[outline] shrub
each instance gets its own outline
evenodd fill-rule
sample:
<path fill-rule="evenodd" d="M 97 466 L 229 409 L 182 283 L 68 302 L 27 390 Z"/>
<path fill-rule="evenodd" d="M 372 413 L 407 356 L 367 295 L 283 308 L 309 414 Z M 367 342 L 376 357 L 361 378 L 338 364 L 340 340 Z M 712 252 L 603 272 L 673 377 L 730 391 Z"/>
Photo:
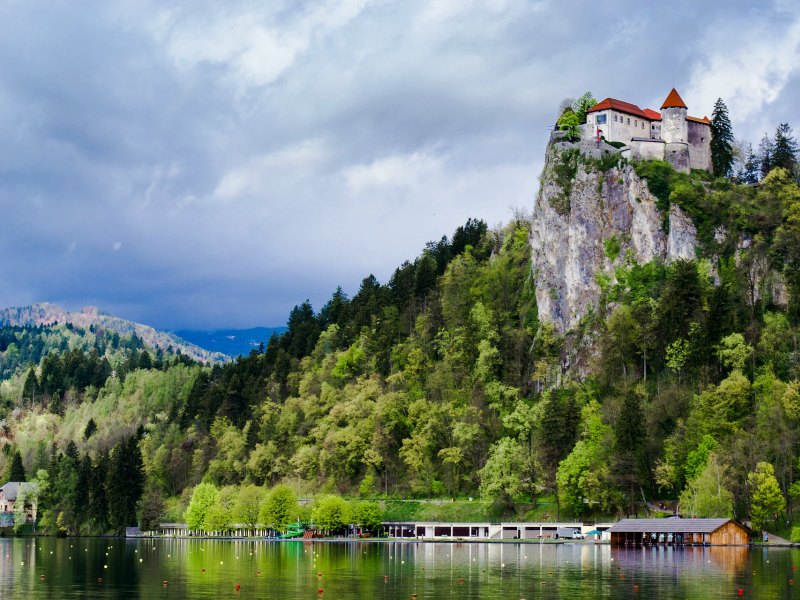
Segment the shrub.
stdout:
<path fill-rule="evenodd" d="M 800 526 L 794 526 L 791 531 L 790 540 L 791 542 L 796 543 L 800 543 Z"/>

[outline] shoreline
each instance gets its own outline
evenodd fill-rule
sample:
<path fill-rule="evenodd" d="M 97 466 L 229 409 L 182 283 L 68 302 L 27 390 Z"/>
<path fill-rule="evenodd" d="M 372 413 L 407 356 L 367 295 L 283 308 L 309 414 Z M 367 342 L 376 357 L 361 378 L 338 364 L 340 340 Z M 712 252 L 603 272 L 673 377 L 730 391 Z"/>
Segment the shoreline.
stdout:
<path fill-rule="evenodd" d="M 312 538 L 308 539 L 302 538 L 285 539 L 248 536 L 122 536 L 104 535 L 72 536 L 30 535 L 28 536 L 0 536 L 0 540 L 31 539 L 113 539 L 156 541 L 178 540 L 201 541 L 205 540 L 239 542 L 247 541 L 277 543 L 332 543 L 336 544 L 371 543 L 434 544 L 499 544 L 536 545 L 563 545 L 567 544 L 611 546 L 611 542 L 607 540 L 518 539 L 449 538 Z M 771 543 L 753 542 L 745 546 L 732 544 L 720 545 L 687 544 L 678 546 L 665 544 L 657 544 L 653 546 L 615 546 L 622 548 L 682 548 L 687 547 L 720 548 L 724 547 L 773 548 L 798 548 L 800 544 L 775 542 Z"/>

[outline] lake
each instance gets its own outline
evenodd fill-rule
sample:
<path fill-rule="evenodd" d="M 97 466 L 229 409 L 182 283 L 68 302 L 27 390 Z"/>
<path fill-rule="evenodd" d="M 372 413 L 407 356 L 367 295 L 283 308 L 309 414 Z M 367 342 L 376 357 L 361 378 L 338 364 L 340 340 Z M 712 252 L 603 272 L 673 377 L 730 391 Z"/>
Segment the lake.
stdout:
<path fill-rule="evenodd" d="M 636 598 L 660 599 L 745 597 L 763 599 L 800 597 L 795 568 L 800 562 L 800 551 L 786 548 L 715 547 L 711 548 L 623 548 L 589 542 L 554 544 L 483 543 L 303 542 L 156 539 L 0 539 L 0 598 L 144 598 L 268 598 L 272 599 L 409 598 L 427 599 Z"/>

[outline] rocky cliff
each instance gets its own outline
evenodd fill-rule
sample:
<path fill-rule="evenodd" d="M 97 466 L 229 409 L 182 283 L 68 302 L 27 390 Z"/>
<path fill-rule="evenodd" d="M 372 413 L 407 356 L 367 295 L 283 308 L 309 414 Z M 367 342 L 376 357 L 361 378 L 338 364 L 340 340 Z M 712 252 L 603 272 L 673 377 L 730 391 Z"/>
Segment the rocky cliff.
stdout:
<path fill-rule="evenodd" d="M 573 144 L 555 141 L 548 146 L 539 192 L 534 205 L 531 237 L 532 265 L 540 320 L 553 325 L 557 332 L 564 333 L 576 327 L 584 316 L 599 304 L 601 290 L 598 280 L 605 278 L 614 281 L 614 269 L 631 258 L 642 264 L 658 257 L 666 261 L 695 258 L 697 235 L 691 220 L 676 206 L 672 206 L 666 215 L 659 210 L 645 180 L 641 179 L 630 165 L 620 165 L 605 169 L 610 163 L 587 157 Z"/>

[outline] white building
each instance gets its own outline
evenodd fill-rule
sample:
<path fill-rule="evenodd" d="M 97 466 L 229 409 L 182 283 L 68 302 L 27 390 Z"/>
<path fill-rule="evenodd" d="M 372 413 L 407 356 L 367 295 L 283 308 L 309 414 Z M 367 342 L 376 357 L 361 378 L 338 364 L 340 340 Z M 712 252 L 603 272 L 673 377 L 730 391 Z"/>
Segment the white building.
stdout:
<path fill-rule="evenodd" d="M 707 117 L 700 118 L 688 116 L 686 105 L 674 87 L 666 98 L 659 113 L 649 108 L 642 109 L 634 104 L 611 98 L 607 98 L 587 110 L 587 122 L 584 128 L 584 139 L 604 138 L 606 142 L 616 142 L 625 144 L 621 154 L 637 160 L 656 159 L 669 161 L 677 170 L 687 172 L 691 169 L 711 170 L 710 142 L 711 138 L 710 121 Z"/>

